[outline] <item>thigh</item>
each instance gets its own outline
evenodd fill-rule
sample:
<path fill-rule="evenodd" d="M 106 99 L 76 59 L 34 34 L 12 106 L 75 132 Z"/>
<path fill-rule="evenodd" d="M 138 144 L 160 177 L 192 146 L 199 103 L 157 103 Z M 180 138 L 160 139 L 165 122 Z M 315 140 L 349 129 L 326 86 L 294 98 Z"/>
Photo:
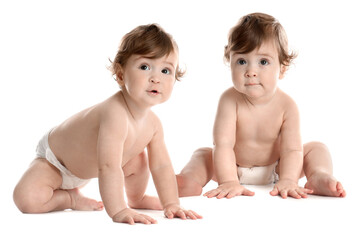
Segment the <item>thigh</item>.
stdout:
<path fill-rule="evenodd" d="M 143 152 L 137 156 L 129 161 L 123 168 L 125 184 L 125 190 L 127 194 L 128 198 L 135 198 L 139 195 L 142 197 L 146 189 L 148 182 L 150 174 L 149 168 L 148 165 L 148 160 L 147 156 L 145 152 Z"/>
<path fill-rule="evenodd" d="M 144 151 L 137 156 L 127 162 L 123 168 L 124 175 L 125 177 L 129 177 L 133 175 L 137 175 L 149 171 L 149 167 L 147 154 Z"/>
<path fill-rule="evenodd" d="M 38 189 L 43 187 L 50 188 L 54 190 L 59 189 L 62 183 L 62 177 L 59 170 L 56 168 L 45 159 L 41 158 L 36 158 L 31 164 L 28 170 L 24 174 L 18 183 L 17 188 L 20 188 L 26 190 L 37 188 Z"/>

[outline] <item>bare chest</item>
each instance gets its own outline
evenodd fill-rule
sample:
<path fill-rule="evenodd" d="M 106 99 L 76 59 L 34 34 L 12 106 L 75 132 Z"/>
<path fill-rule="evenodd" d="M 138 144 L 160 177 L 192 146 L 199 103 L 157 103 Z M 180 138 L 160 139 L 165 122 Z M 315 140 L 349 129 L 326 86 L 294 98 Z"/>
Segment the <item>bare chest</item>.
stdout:
<path fill-rule="evenodd" d="M 147 146 L 150 142 L 154 133 L 153 132 L 153 128 L 150 126 L 145 125 L 143 126 L 131 126 L 129 127 L 128 136 L 124 144 L 123 159 L 123 164 L 121 165 L 124 165 L 130 160 L 142 153 Z"/>
<path fill-rule="evenodd" d="M 237 117 L 236 130 L 237 128 L 236 135 L 237 139 L 243 141 L 254 141 L 259 143 L 263 142 L 266 143 L 270 143 L 274 141 L 278 138 L 280 133 L 283 120 L 283 113 L 275 109 L 274 110 L 260 111 L 238 111 Z"/>
<path fill-rule="evenodd" d="M 244 167 L 261 166 L 272 164 L 279 159 L 279 147 L 281 128 L 283 120 L 283 114 L 275 109 L 272 111 L 239 111 L 237 116 L 236 139 L 236 143 L 234 148 L 237 164 Z"/>

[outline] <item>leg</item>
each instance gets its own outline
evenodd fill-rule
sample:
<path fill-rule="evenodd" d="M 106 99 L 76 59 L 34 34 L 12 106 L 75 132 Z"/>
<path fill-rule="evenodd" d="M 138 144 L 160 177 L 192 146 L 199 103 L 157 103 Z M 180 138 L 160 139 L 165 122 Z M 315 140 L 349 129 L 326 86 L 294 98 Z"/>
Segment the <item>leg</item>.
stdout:
<path fill-rule="evenodd" d="M 195 151 L 187 165 L 183 169 L 180 174 L 177 175 L 177 180 L 179 192 L 179 197 L 192 196 L 199 196 L 202 192 L 202 188 L 212 179 L 216 181 L 214 174 L 213 164 L 212 159 L 212 148 L 200 148 Z"/>
<path fill-rule="evenodd" d="M 13 196 L 15 203 L 21 212 L 26 213 L 42 213 L 67 209 L 86 210 L 102 210 L 103 205 L 94 200 L 88 199 L 82 196 L 77 189 L 67 190 L 63 190 L 59 189 L 62 183 L 62 178 L 59 171 L 45 159 L 39 159 L 34 160 L 29 169 L 25 173 L 15 188 Z"/>
<path fill-rule="evenodd" d="M 129 207 L 137 209 L 149 209 L 162 210 L 163 208 L 161 204 L 159 198 L 145 195 L 146 188 L 148 183 L 150 173 L 148 165 L 148 159 L 146 153 L 142 151 L 142 153 L 133 159 L 132 159 L 125 165 L 123 169 L 125 177 L 125 188 L 128 200 Z"/>
<path fill-rule="evenodd" d="M 346 193 L 341 184 L 333 176 L 333 170 L 331 157 L 328 148 L 324 144 L 317 142 L 311 142 L 304 145 L 304 172 L 307 178 L 307 182 L 305 187 L 313 190 L 315 194 L 320 195 L 340 197 L 345 197 Z"/>

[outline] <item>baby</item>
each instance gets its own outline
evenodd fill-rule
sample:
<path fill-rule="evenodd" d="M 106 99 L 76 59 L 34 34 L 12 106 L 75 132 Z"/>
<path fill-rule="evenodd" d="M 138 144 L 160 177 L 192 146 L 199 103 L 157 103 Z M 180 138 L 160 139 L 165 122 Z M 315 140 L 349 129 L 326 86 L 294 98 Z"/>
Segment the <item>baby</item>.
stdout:
<path fill-rule="evenodd" d="M 165 102 L 171 95 L 175 81 L 179 79 L 183 74 L 178 65 L 178 48 L 176 43 L 169 34 L 156 24 L 151 24 L 138 27 L 126 34 L 123 38 L 116 56 L 110 67 L 121 90 L 103 102 L 82 111 L 76 114 L 48 132 L 39 142 L 36 159 L 32 163 L 17 185 L 14 191 L 14 202 L 23 213 L 42 213 L 67 209 L 82 210 L 101 210 L 105 207 L 106 211 L 113 221 L 133 224 L 137 222 L 147 224 L 153 224 L 157 221 L 145 214 L 140 214 L 132 209 L 164 209 L 165 216 L 169 218 L 178 217 L 184 219 L 188 218 L 193 219 L 202 218 L 197 213 L 180 207 L 176 179 L 164 141 L 164 135 L 161 123 L 157 116 L 150 110 L 152 106 Z M 79 188 L 85 185 L 90 179 L 95 177 L 99 178 L 99 185 L 102 202 L 86 198 L 79 192 Z M 149 168 L 160 198 L 144 195 L 149 177 Z M 127 203 L 125 199 L 124 188 L 127 196 Z"/>
<path fill-rule="evenodd" d="M 346 193 L 341 184 L 332 175 L 332 164 L 331 157 L 327 148 L 323 143 L 313 142 L 302 145 L 301 141 L 299 112 L 296 103 L 277 86 L 278 80 L 283 79 L 288 67 L 296 56 L 293 52 L 289 54 L 286 34 L 280 23 L 271 16 L 260 13 L 254 13 L 241 18 L 237 25 L 231 29 L 224 55 L 231 68 L 233 86 L 224 92 L 220 98 L 213 131 L 214 141 L 214 148 L 203 148 L 196 150 L 190 161 L 177 177 L 180 196 L 200 195 L 203 187 L 212 179 L 218 182 L 218 188 L 204 193 L 206 197 L 229 198 L 241 195 L 251 196 L 255 194 L 241 184 L 268 184 L 275 183 L 274 187 L 270 194 L 274 196 L 279 195 L 283 198 L 290 196 L 297 199 L 306 198 L 308 194 L 313 194 L 340 197 L 345 197 Z M 306 175 L 307 182 L 304 188 L 298 186 L 298 179 Z"/>

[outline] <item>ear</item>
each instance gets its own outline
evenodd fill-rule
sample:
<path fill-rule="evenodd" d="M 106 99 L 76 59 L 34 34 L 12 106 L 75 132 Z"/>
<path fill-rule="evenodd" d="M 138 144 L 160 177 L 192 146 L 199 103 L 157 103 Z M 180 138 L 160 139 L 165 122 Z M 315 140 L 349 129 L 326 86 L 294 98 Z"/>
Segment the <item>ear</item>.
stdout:
<path fill-rule="evenodd" d="M 288 69 L 288 66 L 283 64 L 281 64 L 279 78 L 280 80 L 284 78 L 285 74 Z"/>
<path fill-rule="evenodd" d="M 116 69 L 116 82 L 121 86 L 125 85 L 124 84 L 123 69 L 119 64 L 117 64 Z"/>

